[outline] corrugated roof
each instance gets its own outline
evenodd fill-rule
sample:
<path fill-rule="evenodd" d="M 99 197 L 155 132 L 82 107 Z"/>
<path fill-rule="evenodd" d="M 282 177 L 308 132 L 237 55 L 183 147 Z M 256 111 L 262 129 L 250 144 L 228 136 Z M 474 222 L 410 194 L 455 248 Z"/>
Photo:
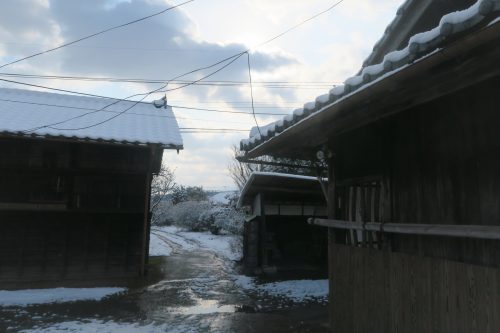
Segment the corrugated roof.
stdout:
<path fill-rule="evenodd" d="M 170 107 L 162 107 L 158 108 L 152 103 L 139 103 L 129 110 L 118 116 L 117 115 L 133 105 L 132 101 L 121 101 L 102 110 L 106 106 L 117 101 L 113 99 L 69 95 L 28 90 L 0 88 L 0 134 L 28 136 L 59 137 L 80 140 L 105 141 L 107 142 L 144 145 L 151 144 L 157 144 L 165 148 L 182 149 L 183 144 L 176 119 Z M 108 121 L 113 116 L 117 117 Z"/>
<path fill-rule="evenodd" d="M 313 102 L 306 103 L 303 108 L 295 110 L 289 115 L 280 120 L 267 125 L 261 128 L 261 134 L 256 134 L 255 130 L 251 131 L 250 138 L 241 141 L 240 150 L 249 151 L 270 139 L 277 136 L 282 132 L 307 118 L 312 117 L 319 111 L 323 111 L 360 91 L 364 87 L 377 83 L 402 69 L 442 48 L 451 37 L 474 27 L 483 25 L 493 20 L 491 16 L 500 12 L 500 0 L 480 0 L 465 10 L 448 14 L 442 17 L 438 26 L 429 31 L 417 34 L 410 38 L 407 47 L 401 50 L 391 52 L 385 55 L 384 59 L 381 63 L 364 67 L 360 74 L 347 79 L 342 86 L 335 87 L 326 94 L 320 96 Z"/>

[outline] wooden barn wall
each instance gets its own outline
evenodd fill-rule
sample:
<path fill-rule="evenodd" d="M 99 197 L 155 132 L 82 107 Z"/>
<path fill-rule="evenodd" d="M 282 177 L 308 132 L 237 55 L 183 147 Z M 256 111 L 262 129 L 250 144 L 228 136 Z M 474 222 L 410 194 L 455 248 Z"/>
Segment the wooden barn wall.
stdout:
<path fill-rule="evenodd" d="M 500 275 L 497 269 L 426 257 L 335 244 L 330 247 L 331 280 L 332 292 L 331 299 L 332 332 L 340 333 L 393 332 L 409 333 L 420 332 L 489 333 L 498 332 L 500 327 Z"/>
<path fill-rule="evenodd" d="M 392 209 L 392 221 L 411 223 L 500 225 L 500 137 L 499 133 L 500 115 L 498 107 L 500 100 L 499 95 L 495 91 L 500 85 L 500 77 L 425 105 L 400 115 L 390 125 L 393 133 L 391 157 Z M 392 246 L 395 251 L 433 256 L 476 264 L 500 266 L 500 241 L 491 241 L 436 237 L 422 237 L 394 236 Z"/>
<path fill-rule="evenodd" d="M 95 279 L 124 278 L 140 275 L 141 266 L 145 204 L 148 179 L 147 175 L 151 152 L 147 148 L 35 140 L 2 138 L 0 142 L 0 215 L 0 284 L 7 286 L 12 282 L 16 283 L 40 281 L 77 280 L 89 282 L 89 278 Z"/>
<path fill-rule="evenodd" d="M 366 177 L 378 176 L 391 191 L 381 220 L 404 223 L 500 225 L 500 136 L 498 132 L 500 121 L 498 88 L 500 84 L 500 78 L 495 78 L 478 85 L 420 106 L 338 137 L 330 143 L 335 153 L 335 170 L 338 182 L 364 182 Z M 330 271 L 333 332 L 500 332 L 500 291 L 499 287 L 500 241 L 459 238 L 400 235 L 386 235 L 386 246 L 381 250 L 342 245 L 338 233 L 330 238 Z M 342 204 L 338 204 L 330 214 L 345 219 Z M 336 194 L 342 193 L 341 185 Z"/>

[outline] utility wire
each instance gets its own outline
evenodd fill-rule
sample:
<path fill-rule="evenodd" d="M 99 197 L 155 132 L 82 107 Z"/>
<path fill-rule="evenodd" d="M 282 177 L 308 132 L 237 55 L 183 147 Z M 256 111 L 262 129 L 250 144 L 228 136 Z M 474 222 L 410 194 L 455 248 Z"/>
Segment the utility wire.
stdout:
<path fill-rule="evenodd" d="M 191 107 L 186 107 L 175 105 L 168 105 L 170 106 L 177 109 L 197 110 L 200 111 L 213 112 L 224 113 L 241 114 L 252 115 L 252 114 L 252 113 L 241 111 L 222 110 L 214 109 L 201 108 Z M 257 115 L 279 116 L 287 115 L 289 113 L 280 113 L 260 112 L 254 112 L 253 114 Z"/>
<path fill-rule="evenodd" d="M 218 120 L 197 118 L 178 116 L 173 116 L 158 114 L 148 114 L 144 113 L 128 112 L 127 115 L 135 115 L 147 117 L 164 118 L 178 119 L 189 120 L 215 122 L 227 123 L 244 124 L 249 124 L 246 122 L 236 121 Z M 42 103 L 22 101 L 9 99 L 1 99 L 0 97 L 0 101 L 14 103 L 26 104 L 40 106 L 46 106 L 59 108 L 80 110 L 97 111 L 100 109 L 87 108 L 85 107 L 71 106 L 58 104 Z M 225 110 L 208 110 L 214 112 L 224 112 L 235 113 L 239 114 L 252 115 L 250 113 L 242 112 L 236 112 Z M 119 111 L 107 110 L 102 110 L 102 112 L 111 113 L 115 114 L 120 112 Z"/>
<path fill-rule="evenodd" d="M 249 77 L 250 89 L 251 102 L 253 118 L 254 118 L 256 126 L 260 136 L 262 136 L 260 129 L 255 113 L 254 102 L 253 91 L 252 80 L 251 71 L 250 56 L 249 52 L 246 52 L 247 56 L 248 73 Z"/>
<path fill-rule="evenodd" d="M 103 110 L 110 106 L 118 103 L 119 102 L 138 95 L 132 95 L 124 99 L 116 100 L 116 101 L 105 106 L 99 110 L 95 111 L 91 111 L 78 116 L 73 117 L 68 119 L 51 124 L 41 126 L 28 130 L 27 133 L 32 132 L 38 130 L 42 128 L 49 128 L 57 130 L 81 130 L 86 129 L 100 125 L 110 121 L 123 114 L 134 107 L 141 102 L 150 95 L 154 93 L 159 91 L 167 86 L 168 82 L 166 84 L 154 90 L 149 92 L 143 96 L 140 100 L 134 102 L 131 106 L 127 108 L 115 115 L 104 120 L 91 125 L 81 127 L 67 128 L 53 127 L 63 123 L 89 115 Z M 242 55 L 234 58 L 229 62 L 223 66 L 211 73 L 199 79 L 202 80 L 216 74 L 217 73 L 230 65 Z M 216 65 L 212 65 L 208 67 L 213 67 Z"/>
<path fill-rule="evenodd" d="M 82 37 L 78 39 L 58 46 L 53 48 L 30 55 L 7 63 L 0 66 L 0 69 L 13 64 L 32 58 L 51 52 L 82 41 L 123 27 L 137 23 L 148 19 L 162 14 L 166 12 L 184 5 L 196 0 L 189 0 L 174 6 L 172 6 L 163 10 L 144 17 L 115 26 L 106 29 L 86 36 Z"/>
<path fill-rule="evenodd" d="M 87 126 L 80 128 L 70 128 L 66 129 L 56 128 L 62 130 L 75 130 L 84 129 L 100 125 L 117 117 L 129 110 L 150 95 L 157 92 L 166 92 L 184 88 L 202 80 L 214 74 L 227 67 L 244 54 L 250 51 L 250 49 L 246 50 L 221 60 L 215 64 L 195 69 L 186 73 L 177 76 L 167 82 L 167 84 L 162 87 L 146 93 L 132 95 L 124 99 L 120 99 L 103 108 L 104 109 L 112 105 L 130 98 L 143 95 L 144 97 L 122 112 L 106 120 L 93 125 Z M 216 71 L 200 79 L 176 88 L 161 90 L 166 87 L 170 81 L 175 80 L 190 74 L 206 69 L 214 67 L 231 59 L 231 61 Z M 257 45 L 254 49 L 255 49 L 269 43 L 291 31 L 304 24 L 331 10 L 344 1 L 345 0 L 341 0 L 336 3 L 325 10 L 299 23 L 279 34 Z M 73 119 L 69 119 L 55 124 L 45 125 L 34 129 L 28 130 L 31 132 L 38 129 L 52 126 L 72 120 Z M 168 10 L 190 2 L 195 0 L 190 0 L 186 2 L 168 9 Z M 46 50 L 49 52 L 65 46 L 61 46 L 52 50 Z M 24 58 L 26 59 L 39 55 L 37 54 Z M 94 112 L 89 112 L 91 113 L 84 114 L 78 117 L 79 118 Z M 0 69 L 10 64 L 1 65 Z M 83 38 L 86 39 L 92 37 L 91 35 Z M 0 80 L 9 82 L 8 80 L 0 79 Z M 63 90 L 52 88 L 55 90 L 63 91 Z M 25 59 L 22 59 L 15 61 L 18 62 Z M 85 94 L 89 96 L 93 94 Z M 71 42 L 76 43 L 77 41 Z"/>
<path fill-rule="evenodd" d="M 332 5 L 326 9 L 316 14 L 301 22 L 297 24 L 277 35 L 257 45 L 252 49 L 254 49 L 258 48 L 275 40 L 279 38 L 293 30 L 314 19 L 332 10 L 343 2 L 345 0 L 340 0 Z M 249 51 L 251 50 L 246 50 Z"/>
<path fill-rule="evenodd" d="M 210 131 L 235 131 L 248 132 L 248 129 L 235 129 L 229 128 L 231 129 L 223 128 L 209 128 L 191 127 L 179 127 L 180 130 L 191 130 Z"/>
<path fill-rule="evenodd" d="M 71 76 L 45 75 L 14 73 L 0 73 L 0 76 L 7 77 L 34 79 L 61 80 L 77 81 L 102 82 L 139 83 L 147 83 L 151 84 L 158 83 L 163 83 L 168 80 L 162 79 L 127 78 L 101 77 Z M 254 86 L 274 87 L 279 88 L 299 88 L 303 87 L 312 88 L 326 88 L 340 84 L 340 82 L 316 81 L 253 81 Z M 212 81 L 210 80 L 205 80 L 202 82 L 198 82 L 197 85 L 232 86 L 247 86 L 248 82 L 241 81 L 223 80 Z M 189 83 L 194 81 L 182 80 L 169 80 L 170 84 L 177 84 L 177 85 Z"/>

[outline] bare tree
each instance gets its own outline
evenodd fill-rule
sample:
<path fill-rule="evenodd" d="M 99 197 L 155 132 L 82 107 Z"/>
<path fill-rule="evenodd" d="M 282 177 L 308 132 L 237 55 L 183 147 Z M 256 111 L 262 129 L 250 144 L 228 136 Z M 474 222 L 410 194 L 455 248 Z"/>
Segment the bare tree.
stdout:
<path fill-rule="evenodd" d="M 300 160 L 285 158 L 277 158 L 270 156 L 265 156 L 260 159 L 262 162 L 271 162 L 266 165 L 266 163 L 260 164 L 243 163 L 237 160 L 237 157 L 241 155 L 237 146 L 233 145 L 232 148 L 232 158 L 228 168 L 231 177 L 240 190 L 241 191 L 253 171 L 258 171 L 277 172 L 295 174 L 315 176 L 316 175 L 315 170 L 310 166 L 312 165 L 311 161 Z"/>
<path fill-rule="evenodd" d="M 158 174 L 153 178 L 151 188 L 151 202 L 150 209 L 152 216 L 152 222 L 153 224 L 157 223 L 161 215 L 160 210 L 166 196 L 171 193 L 176 185 L 174 181 L 175 178 L 174 173 L 171 169 L 166 166 L 162 164 L 161 168 Z"/>
<path fill-rule="evenodd" d="M 237 160 L 237 158 L 239 155 L 239 150 L 236 145 L 232 145 L 231 150 L 232 148 L 232 158 L 228 166 L 228 170 L 232 179 L 237 187 L 241 191 L 253 171 L 260 170 L 259 166 L 253 164 L 243 163 Z"/>

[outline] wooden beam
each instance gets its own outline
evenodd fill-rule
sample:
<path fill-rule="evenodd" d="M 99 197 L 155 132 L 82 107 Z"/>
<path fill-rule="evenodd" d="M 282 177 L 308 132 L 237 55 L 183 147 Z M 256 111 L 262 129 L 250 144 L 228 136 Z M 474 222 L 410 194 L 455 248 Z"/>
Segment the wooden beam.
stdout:
<path fill-rule="evenodd" d="M 343 220 L 310 218 L 307 223 L 336 229 L 353 230 L 376 231 L 399 234 L 436 236 L 457 237 L 500 240 L 500 226 L 474 225 L 455 225 L 433 224 L 416 224 L 400 223 L 352 222 Z"/>
<path fill-rule="evenodd" d="M 278 192 L 287 193 L 308 194 L 321 196 L 321 189 L 315 190 L 297 189 L 281 187 L 265 186 L 254 186 L 251 190 L 258 192 Z"/>
<path fill-rule="evenodd" d="M 286 163 L 269 161 L 251 159 L 247 158 L 244 156 L 240 156 L 235 158 L 242 163 L 254 164 L 265 165 L 276 166 L 293 168 L 300 169 L 317 169 L 317 167 L 313 165 L 298 165 Z"/>

